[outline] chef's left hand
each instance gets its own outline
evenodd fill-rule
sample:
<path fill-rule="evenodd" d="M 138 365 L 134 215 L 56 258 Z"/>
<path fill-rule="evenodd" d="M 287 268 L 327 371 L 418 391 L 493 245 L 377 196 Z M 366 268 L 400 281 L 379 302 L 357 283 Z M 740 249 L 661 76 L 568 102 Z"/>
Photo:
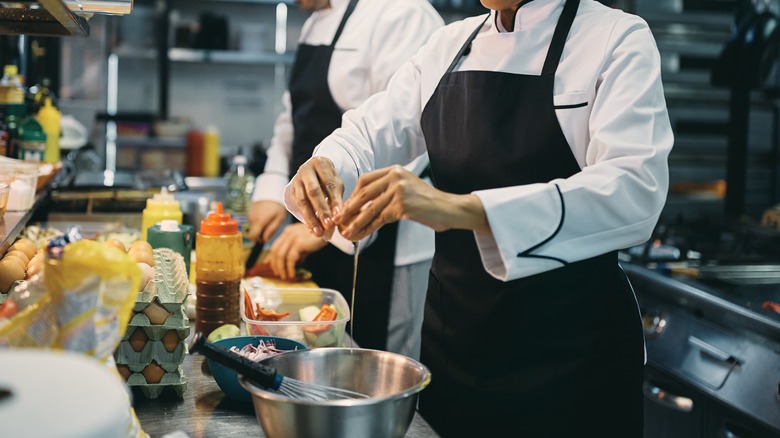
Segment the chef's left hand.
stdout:
<path fill-rule="evenodd" d="M 346 200 L 340 212 L 334 216 L 334 222 L 338 225 L 340 233 L 346 238 L 355 241 L 362 239 L 369 235 L 383 225 L 403 219 L 417 222 L 441 232 L 453 228 L 489 231 L 488 223 L 481 203 L 475 195 L 456 195 L 444 192 L 433 187 L 403 167 L 396 165 L 367 173 L 359 178 L 357 186 L 350 197 Z"/>
<path fill-rule="evenodd" d="M 320 250 L 327 245 L 326 241 L 313 235 L 305 224 L 299 223 L 294 223 L 285 227 L 269 248 L 269 252 L 266 259 L 269 263 L 275 276 L 287 281 L 293 281 L 296 277 L 296 269 L 298 264 L 304 260 L 310 254 Z"/>

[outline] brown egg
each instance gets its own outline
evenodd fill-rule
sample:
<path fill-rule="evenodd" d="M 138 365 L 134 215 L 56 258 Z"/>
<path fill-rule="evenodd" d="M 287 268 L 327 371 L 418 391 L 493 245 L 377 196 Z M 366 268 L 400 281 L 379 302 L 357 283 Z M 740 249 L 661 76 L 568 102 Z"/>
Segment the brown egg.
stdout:
<path fill-rule="evenodd" d="M 2 259 L 4 260 L 0 260 L 0 292 L 5 293 L 9 292 L 15 282 L 24 279 L 25 273 L 24 267 L 22 267 L 16 259 L 8 260 Z"/>
<path fill-rule="evenodd" d="M 147 251 L 143 249 L 136 249 L 128 252 L 128 256 L 136 262 L 139 263 L 144 263 L 152 267 L 155 265 L 154 260 L 153 254 L 151 251 Z"/>
<path fill-rule="evenodd" d="M 149 339 L 142 327 L 137 327 L 129 337 L 128 341 L 130 344 L 132 349 L 136 352 L 141 352 Z"/>
<path fill-rule="evenodd" d="M 42 259 L 35 262 L 31 261 L 28 265 L 26 271 L 26 279 L 30 279 L 37 274 L 43 271 L 44 267 L 44 264 Z"/>
<path fill-rule="evenodd" d="M 123 252 L 127 252 L 125 246 L 123 242 L 117 239 L 108 239 L 102 243 L 105 245 L 114 247 L 122 251 Z"/>
<path fill-rule="evenodd" d="M 162 341 L 163 345 L 167 352 L 172 352 L 176 349 L 179 344 L 181 340 L 179 336 L 175 330 L 170 330 L 163 336 Z"/>
<path fill-rule="evenodd" d="M 160 325 L 164 324 L 168 317 L 172 315 L 172 313 L 168 312 L 163 306 L 156 301 L 154 301 L 144 308 L 143 312 L 149 319 L 151 324 Z"/>
<path fill-rule="evenodd" d="M 132 372 L 127 365 L 121 364 L 117 364 L 117 369 L 119 373 L 125 381 L 127 381 L 132 373 Z"/>
<path fill-rule="evenodd" d="M 18 250 L 12 250 L 7 253 L 6 254 L 3 258 L 4 259 L 8 258 L 15 257 L 22 261 L 24 266 L 26 267 L 29 262 L 29 258 L 23 251 L 16 249 Z"/>
<path fill-rule="evenodd" d="M 146 241 L 142 240 L 138 240 L 134 242 L 133 242 L 128 249 L 128 252 L 135 250 L 141 249 L 145 250 L 149 252 L 152 252 L 153 250 L 152 246 Z"/>
<path fill-rule="evenodd" d="M 142 370 L 142 374 L 148 384 L 155 384 L 160 382 L 162 378 L 165 373 L 164 369 L 154 361 L 153 361 Z"/>
<path fill-rule="evenodd" d="M 26 254 L 28 258 L 32 258 L 36 254 L 37 250 L 36 244 L 32 240 L 25 238 L 20 238 L 10 247 L 10 251 L 11 250 L 17 249 L 22 251 Z"/>

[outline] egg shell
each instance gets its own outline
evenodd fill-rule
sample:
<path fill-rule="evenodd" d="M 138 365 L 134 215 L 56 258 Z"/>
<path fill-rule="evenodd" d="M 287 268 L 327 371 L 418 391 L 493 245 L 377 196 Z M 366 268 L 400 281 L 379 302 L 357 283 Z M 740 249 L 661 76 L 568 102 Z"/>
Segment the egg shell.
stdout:
<path fill-rule="evenodd" d="M 165 323 L 168 317 L 173 314 L 167 310 L 157 301 L 154 301 L 144 308 L 143 312 L 148 318 L 151 324 L 161 325 Z"/>
<path fill-rule="evenodd" d="M 0 293 L 7 293 L 16 281 L 23 280 L 25 275 L 24 268 L 20 266 L 16 260 L 5 260 L 0 261 Z"/>
<path fill-rule="evenodd" d="M 162 337 L 162 342 L 164 347 L 167 352 L 173 352 L 181 341 L 176 330 L 170 330 Z"/>
<path fill-rule="evenodd" d="M 144 249 L 134 249 L 127 253 L 129 257 L 138 263 L 144 263 L 152 267 L 156 266 L 155 265 L 154 257 L 152 251 L 148 251 Z"/>
<path fill-rule="evenodd" d="M 127 252 L 127 250 L 123 242 L 117 239 L 108 239 L 103 242 L 104 245 L 115 247 L 123 252 Z"/>
<path fill-rule="evenodd" d="M 22 261 L 24 266 L 26 267 L 30 260 L 28 256 L 22 251 L 17 249 L 18 250 L 12 250 L 7 253 L 6 254 L 3 258 L 4 259 L 11 257 L 15 257 Z"/>
<path fill-rule="evenodd" d="M 149 339 L 145 332 L 142 328 L 138 327 L 133 332 L 128 339 L 131 346 L 134 351 L 139 352 L 143 349 Z"/>
<path fill-rule="evenodd" d="M 119 373 L 125 381 L 127 381 L 132 373 L 130 369 L 127 365 L 119 364 L 121 365 L 117 365 L 117 369 Z"/>
<path fill-rule="evenodd" d="M 26 278 L 30 279 L 31 278 L 35 275 L 43 271 L 44 267 L 43 261 L 39 261 L 34 263 L 32 261 L 27 267 L 26 274 Z"/>
<path fill-rule="evenodd" d="M 144 290 L 149 282 L 153 280 L 155 275 L 154 268 L 145 263 L 141 263 L 137 263 L 137 264 L 142 274 L 142 280 L 138 291 Z"/>
<path fill-rule="evenodd" d="M 153 361 L 143 369 L 141 373 L 148 384 L 152 384 L 159 383 L 166 371 L 160 365 Z"/>
<path fill-rule="evenodd" d="M 21 238 L 12 244 L 9 250 L 17 249 L 22 251 L 26 254 L 28 258 L 32 258 L 37 252 L 37 247 L 33 241 L 29 239 L 25 238 Z"/>
<path fill-rule="evenodd" d="M 141 249 L 150 252 L 154 251 L 153 250 L 152 246 L 146 241 L 142 240 L 138 240 L 134 242 L 133 242 L 128 249 L 128 252 L 133 250 L 137 250 Z"/>

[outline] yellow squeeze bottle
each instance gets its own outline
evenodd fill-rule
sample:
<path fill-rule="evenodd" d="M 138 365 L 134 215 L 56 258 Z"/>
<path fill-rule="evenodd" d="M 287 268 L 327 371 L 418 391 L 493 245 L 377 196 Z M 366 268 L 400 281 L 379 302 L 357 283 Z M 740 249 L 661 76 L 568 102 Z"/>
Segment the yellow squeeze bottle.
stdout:
<path fill-rule="evenodd" d="M 56 163 L 60 161 L 60 151 L 61 113 L 53 106 L 50 98 L 46 97 L 44 105 L 39 110 L 37 114 L 37 118 L 43 129 L 46 134 L 46 145 L 44 155 L 44 161 L 51 163 Z"/>
<path fill-rule="evenodd" d="M 158 223 L 164 220 L 173 220 L 182 225 L 183 215 L 181 210 L 179 201 L 175 200 L 174 196 L 168 192 L 164 186 L 160 193 L 155 195 L 151 198 L 147 199 L 146 206 L 142 213 L 142 234 L 141 239 L 147 241 L 148 229 Z"/>
<path fill-rule="evenodd" d="M 210 126 L 203 132 L 203 173 L 205 177 L 218 177 L 220 174 L 220 139 L 218 130 L 214 126 Z"/>

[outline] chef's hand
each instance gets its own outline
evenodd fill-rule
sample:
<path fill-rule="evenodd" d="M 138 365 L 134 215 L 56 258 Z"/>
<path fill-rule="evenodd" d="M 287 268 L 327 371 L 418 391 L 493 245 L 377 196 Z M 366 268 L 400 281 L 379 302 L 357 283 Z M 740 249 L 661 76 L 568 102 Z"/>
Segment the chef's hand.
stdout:
<path fill-rule="evenodd" d="M 247 237 L 254 242 L 268 242 L 287 219 L 287 211 L 283 205 L 277 202 L 271 201 L 255 201 L 252 205 L 248 214 L 248 219 L 250 223 L 250 227 Z"/>
<path fill-rule="evenodd" d="M 316 236 L 328 240 L 332 237 L 335 227 L 333 216 L 341 208 L 344 189 L 343 182 L 336 172 L 333 164 L 329 159 L 322 157 L 313 157 L 300 166 L 297 172 L 291 181 L 289 193 L 292 201 L 296 204 L 301 213 L 303 221 L 308 227 L 310 232 Z"/>
<path fill-rule="evenodd" d="M 345 201 L 340 213 L 334 217 L 340 232 L 345 238 L 356 241 L 366 237 L 383 225 L 403 219 L 414 221 L 439 231 L 444 231 L 452 228 L 473 230 L 479 232 L 489 232 L 489 227 L 483 206 L 476 195 L 454 195 L 434 188 L 402 166 L 395 165 L 368 173 L 360 177 L 356 188 L 352 195 Z"/>
<path fill-rule="evenodd" d="M 326 241 L 311 234 L 307 226 L 301 223 L 294 223 L 285 227 L 281 233 L 274 241 L 270 248 L 265 260 L 269 262 L 272 270 L 276 276 L 284 280 L 290 281 L 296 279 L 296 266 L 301 262 L 310 254 L 318 251 L 328 244 Z"/>

